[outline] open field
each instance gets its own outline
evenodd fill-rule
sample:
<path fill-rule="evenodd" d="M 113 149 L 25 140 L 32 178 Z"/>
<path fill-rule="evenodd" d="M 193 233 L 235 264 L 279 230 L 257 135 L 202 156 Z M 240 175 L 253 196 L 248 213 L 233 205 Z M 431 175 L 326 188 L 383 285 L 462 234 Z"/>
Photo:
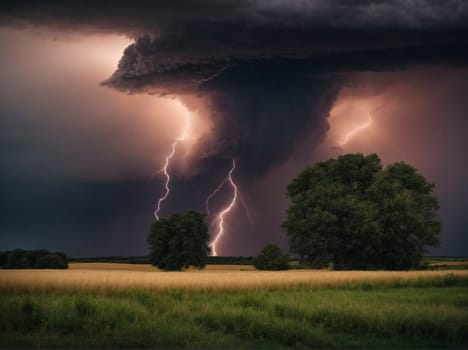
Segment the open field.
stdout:
<path fill-rule="evenodd" d="M 135 348 L 149 347 L 170 348 L 296 348 L 310 347 L 349 348 L 468 347 L 468 271 L 413 271 L 409 272 L 304 270 L 273 272 L 226 270 L 196 270 L 184 272 L 150 272 L 147 265 L 137 267 L 98 265 L 73 266 L 68 270 L 0 270 L 0 346 L 44 348 L 54 347 Z"/>
<path fill-rule="evenodd" d="M 81 269 L 74 267 L 70 270 L 0 270 L 0 291 L 9 292 L 35 293 L 39 291 L 50 292 L 66 292 L 89 291 L 108 292 L 138 290 L 160 290 L 175 289 L 192 290 L 249 289 L 304 286 L 310 288 L 327 287 L 359 286 L 371 284 L 377 284 L 381 286 L 405 286 L 412 285 L 423 286 L 427 283 L 431 285 L 444 282 L 447 275 L 468 278 L 468 271 L 463 270 L 445 271 L 410 271 L 400 272 L 378 271 L 346 271 L 312 270 L 266 271 L 216 270 L 192 270 L 184 272 L 160 272 L 147 265 L 133 265 L 112 269 L 107 268 L 108 264 L 98 264 L 106 269 L 88 268 Z"/>

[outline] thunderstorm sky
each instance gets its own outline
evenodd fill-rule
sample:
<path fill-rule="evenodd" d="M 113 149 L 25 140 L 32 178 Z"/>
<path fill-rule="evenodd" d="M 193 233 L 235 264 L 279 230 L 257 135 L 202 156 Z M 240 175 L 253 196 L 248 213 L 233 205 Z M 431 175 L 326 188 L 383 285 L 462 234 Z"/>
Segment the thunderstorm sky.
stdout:
<path fill-rule="evenodd" d="M 227 177 L 230 170 L 237 189 L 237 201 L 224 219 L 225 232 L 217 247 L 218 255 L 255 255 L 267 242 L 275 242 L 287 249 L 287 238 L 280 228 L 287 206 L 286 185 L 306 165 L 348 152 L 377 153 L 385 164 L 403 160 L 415 166 L 431 181 L 435 182 L 443 228 L 441 246 L 428 254 L 447 255 L 468 255 L 468 98 L 468 2 L 453 0 L 441 2 L 428 0 L 292 1 L 117 1 L 107 2 L 5 1 L 0 4 L 0 244 L 0 250 L 19 247 L 64 250 L 71 256 L 142 255 L 147 253 L 146 237 L 159 201 L 165 194 L 165 175 L 161 170 L 171 152 L 174 141 L 178 141 L 167 169 L 171 176 L 169 196 L 160 204 L 159 217 L 190 209 L 206 212 L 206 198 L 224 182 L 218 193 L 209 200 L 211 234 L 214 239 L 218 228 L 216 215 L 231 204 L 234 188 Z"/>

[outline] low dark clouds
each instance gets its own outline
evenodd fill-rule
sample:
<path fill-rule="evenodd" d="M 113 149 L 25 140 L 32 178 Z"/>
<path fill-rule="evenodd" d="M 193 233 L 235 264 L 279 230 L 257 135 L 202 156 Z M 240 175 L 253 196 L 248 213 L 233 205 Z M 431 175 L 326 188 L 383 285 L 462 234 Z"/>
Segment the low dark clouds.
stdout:
<path fill-rule="evenodd" d="M 319 2 L 244 2 L 229 2 L 224 6 L 219 6 L 217 2 L 197 2 L 181 3 L 175 8 L 163 5 L 141 14 L 142 23 L 149 23 L 148 18 L 153 18 L 152 26 L 141 24 L 135 42 L 126 49 L 117 70 L 106 84 L 128 91 L 150 90 L 165 93 L 189 88 L 195 89 L 200 82 L 217 75 L 229 66 L 246 64 L 275 62 L 279 67 L 293 65 L 299 60 L 302 68 L 309 66 L 317 70 L 374 69 L 379 65 L 392 65 L 409 63 L 424 63 L 435 51 L 439 57 L 448 49 L 447 55 L 452 59 L 457 47 L 467 43 L 468 29 L 468 5 L 456 0 L 444 3 L 429 1 L 364 1 L 349 3 L 339 1 Z M 347 59 L 349 52 L 353 57 Z M 119 20 L 114 18 L 117 26 Z"/>
<path fill-rule="evenodd" d="M 290 1 L 280 0 L 268 1 L 250 0 L 246 1 L 228 0 L 221 2 L 213 0 L 183 0 L 175 2 L 168 0 L 153 1 L 149 0 L 142 0 L 137 3 L 127 0 L 103 1 L 71 1 L 65 2 L 53 0 L 46 1 L 16 0 L 17 1 L 2 1 L 2 16 L 10 21 L 26 20 L 49 25 L 59 24 L 68 26 L 91 25 L 103 29 L 108 28 L 114 31 L 121 30 L 129 31 L 133 28 L 152 30 L 162 27 L 180 27 L 185 23 L 204 22 L 243 23 L 247 26 L 268 26 L 311 27 L 346 28 L 368 29 L 373 28 L 402 28 L 406 29 L 447 28 L 466 26 L 465 18 L 468 8 L 466 2 L 457 0 L 449 0 L 442 2 L 434 0 L 359 0 L 355 1 L 339 0 L 319 1 L 315 0 L 305 1 Z"/>
<path fill-rule="evenodd" d="M 468 25 L 468 5 L 465 1 L 452 0 L 443 2 L 430 0 L 392 1 L 367 0 L 350 2 L 338 0 L 332 1 L 227 1 L 202 0 L 198 1 L 140 1 L 136 4 L 131 1 L 62 2 L 58 1 L 20 1 L 2 2 L 1 20 L 4 24 L 23 25 L 30 23 L 75 30 L 123 32 L 137 39 L 135 44 L 128 47 L 123 56 L 118 69 L 108 83 L 134 92 L 145 85 L 159 91 L 170 90 L 210 77 L 229 65 L 256 60 L 267 60 L 282 58 L 301 59 L 360 50 L 378 50 L 409 47 L 467 43 Z"/>
<path fill-rule="evenodd" d="M 128 93 L 185 94 L 198 96 L 209 102 L 210 117 L 214 122 L 213 135 L 199 148 L 206 174 L 219 175 L 226 170 L 218 167 L 230 156 L 239 160 L 239 178 L 245 188 L 286 161 L 297 148 L 307 146 L 302 153 L 309 153 L 323 140 L 329 127 L 327 117 L 340 90 L 355 73 L 373 71 L 400 71 L 423 65 L 465 66 L 468 62 L 468 3 L 463 1 L 405 0 L 383 1 L 378 0 L 344 1 L 205 1 L 101 1 L 97 2 L 23 1 L 1 2 L 0 24 L 12 26 L 36 25 L 82 32 L 118 32 L 131 37 L 136 41 L 125 49 L 115 72 L 109 77 L 103 77 L 103 85 Z M 173 210 L 180 210 L 184 203 L 183 196 Z"/>

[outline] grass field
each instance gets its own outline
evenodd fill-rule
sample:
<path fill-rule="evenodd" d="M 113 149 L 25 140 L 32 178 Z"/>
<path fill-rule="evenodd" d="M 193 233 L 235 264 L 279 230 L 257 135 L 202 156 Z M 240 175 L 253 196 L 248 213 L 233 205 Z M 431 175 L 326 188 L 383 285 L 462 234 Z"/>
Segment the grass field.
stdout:
<path fill-rule="evenodd" d="M 212 268 L 182 272 L 160 272 L 147 265 L 76 264 L 70 266 L 70 270 L 0 270 L 0 346 L 22 348 L 78 347 L 111 348 L 312 348 L 419 348 L 423 347 L 458 348 L 468 346 L 468 270 L 445 271 L 382 272 L 301 270 L 275 272 L 241 271 L 245 266 L 224 266 L 223 270 Z"/>

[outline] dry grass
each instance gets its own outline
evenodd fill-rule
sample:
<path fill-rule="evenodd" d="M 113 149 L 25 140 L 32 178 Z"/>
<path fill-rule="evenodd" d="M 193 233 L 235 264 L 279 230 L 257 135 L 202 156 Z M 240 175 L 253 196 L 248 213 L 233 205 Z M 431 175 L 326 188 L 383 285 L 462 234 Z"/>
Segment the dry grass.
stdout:
<path fill-rule="evenodd" d="M 296 270 L 272 272 L 260 271 L 240 271 L 194 270 L 182 272 L 160 272 L 149 266 L 118 264 L 121 269 L 110 268 L 109 264 L 101 264 L 100 270 L 93 266 L 80 264 L 81 268 L 72 264 L 71 270 L 0 270 L 0 291 L 11 293 L 30 292 L 65 292 L 92 291 L 103 292 L 123 292 L 135 290 L 167 290 L 174 289 L 191 290 L 256 289 L 272 287 L 288 287 L 300 285 L 313 287 L 330 286 L 338 286 L 358 284 L 406 284 L 414 282 L 442 278 L 449 275 L 468 278 L 468 271 L 457 270 L 449 271 L 414 271 L 400 272 L 378 271 L 340 271 L 318 270 Z"/>

